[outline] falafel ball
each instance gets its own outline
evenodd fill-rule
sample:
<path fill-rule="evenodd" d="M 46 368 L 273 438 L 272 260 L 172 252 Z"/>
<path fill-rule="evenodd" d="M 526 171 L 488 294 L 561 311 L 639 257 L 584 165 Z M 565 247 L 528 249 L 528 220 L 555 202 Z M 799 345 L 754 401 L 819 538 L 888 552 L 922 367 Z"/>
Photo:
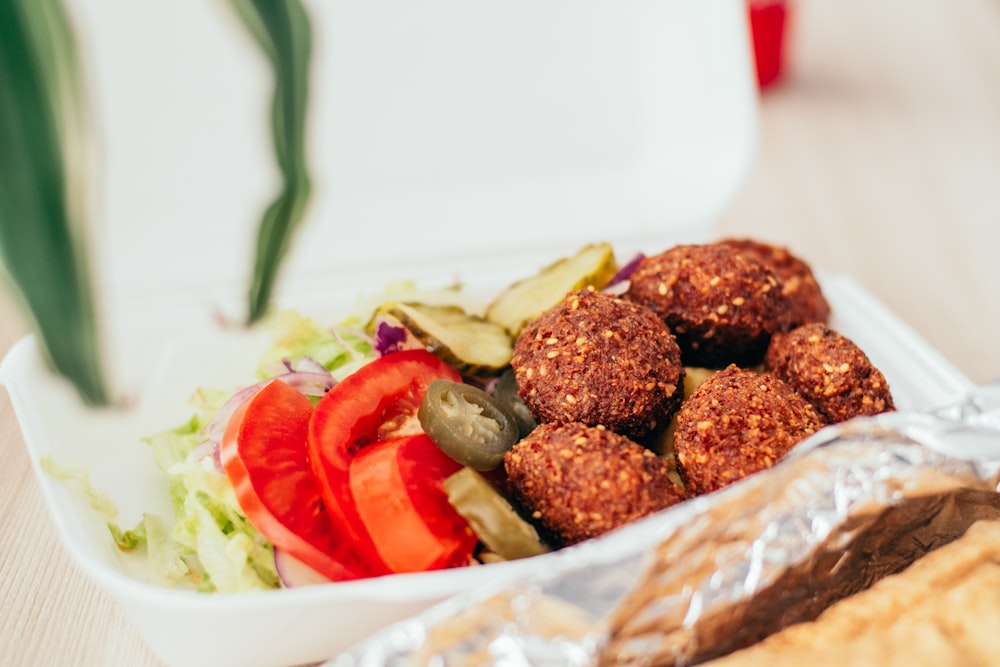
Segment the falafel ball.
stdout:
<path fill-rule="evenodd" d="M 597 536 L 684 500 L 683 489 L 670 479 L 667 463 L 641 445 L 602 426 L 589 426 L 577 422 L 562 424 L 541 424 L 505 454 L 504 463 L 510 490 L 513 496 L 551 538 L 564 546 Z"/>
<path fill-rule="evenodd" d="M 814 408 L 788 385 L 775 377 L 730 365 L 707 379 L 683 404 L 678 414 L 674 442 L 674 448 L 680 476 L 691 494 L 700 494 L 718 490 L 742 478 L 770 467 L 799 442 L 824 426 L 824 422 Z"/>
<path fill-rule="evenodd" d="M 545 312 L 527 325 L 516 339 L 511 362 L 521 397 L 537 422 L 582 422 L 589 425 L 602 425 L 637 440 L 667 424 L 683 398 L 684 367 L 681 362 L 680 349 L 668 327 L 648 308 L 593 289 L 584 289 L 568 294 L 561 303 Z"/>
<path fill-rule="evenodd" d="M 891 391 L 883 373 L 874 366 L 866 354 L 850 339 L 822 323 L 811 323 L 773 337 L 765 358 L 765 368 L 790 385 L 814 406 L 827 423 L 837 423 L 856 416 L 877 414 L 895 409 Z"/>
<path fill-rule="evenodd" d="M 651 308 L 669 327 L 676 337 L 686 366 L 721 368 L 731 363 L 750 367 L 761 361 L 772 334 L 787 328 L 787 310 L 775 272 L 759 260 L 732 247 L 720 244 L 677 245 L 659 254 L 644 258 L 629 277 L 630 283 L 624 298 Z"/>
<path fill-rule="evenodd" d="M 752 255 L 769 266 L 773 270 L 781 285 L 781 291 L 786 300 L 789 311 L 789 328 L 812 322 L 828 323 L 831 309 L 809 264 L 791 253 L 787 248 L 747 238 L 727 238 L 718 242 L 734 248 L 745 254 Z"/>

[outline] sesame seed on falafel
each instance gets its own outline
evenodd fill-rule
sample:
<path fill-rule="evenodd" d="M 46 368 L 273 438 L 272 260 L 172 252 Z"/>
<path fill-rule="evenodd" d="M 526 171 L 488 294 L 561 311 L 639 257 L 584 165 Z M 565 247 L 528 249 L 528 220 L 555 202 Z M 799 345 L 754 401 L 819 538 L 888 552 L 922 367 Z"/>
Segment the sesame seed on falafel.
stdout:
<path fill-rule="evenodd" d="M 822 323 L 813 323 L 796 328 L 786 334 L 779 334 L 772 339 L 765 357 L 765 367 L 776 376 L 786 382 L 815 407 L 827 423 L 837 423 L 857 416 L 877 414 L 895 409 L 889 385 L 883 373 L 872 364 L 868 356 L 850 339 Z"/>
<path fill-rule="evenodd" d="M 678 413 L 673 443 L 679 472 L 690 493 L 699 494 L 714 491 L 751 474 L 770 467 L 800 441 L 823 427 L 824 423 L 815 409 L 789 386 L 775 377 L 730 365 L 707 379 L 684 403 Z"/>
<path fill-rule="evenodd" d="M 630 285 L 623 298 L 649 307 L 664 320 L 676 337 L 686 366 L 721 368 L 733 362 L 743 367 L 760 363 L 772 333 L 787 328 L 787 311 L 778 280 L 773 270 L 757 259 L 725 244 L 677 245 L 661 253 L 644 258 L 629 277 Z"/>
<path fill-rule="evenodd" d="M 569 293 L 563 301 L 528 324 L 516 339 L 511 362 L 522 398 L 537 422 L 581 422 L 591 425 L 601 425 L 637 440 L 667 424 L 683 398 L 684 367 L 681 362 L 680 349 L 666 324 L 646 307 L 591 288 Z"/>
<path fill-rule="evenodd" d="M 626 437 L 599 426 L 571 423 L 559 424 L 549 423 L 540 425 L 505 454 L 504 463 L 509 485 L 514 496 L 546 533 L 562 545 L 573 544 L 602 534 L 684 500 L 683 489 L 671 480 L 667 463 L 652 452 Z"/>
<path fill-rule="evenodd" d="M 734 248 L 743 253 L 751 255 L 764 262 L 773 270 L 781 285 L 781 293 L 786 301 L 789 315 L 788 324 L 790 328 L 813 322 L 828 322 L 831 309 L 809 264 L 784 247 L 749 238 L 727 238 L 717 242 Z"/>

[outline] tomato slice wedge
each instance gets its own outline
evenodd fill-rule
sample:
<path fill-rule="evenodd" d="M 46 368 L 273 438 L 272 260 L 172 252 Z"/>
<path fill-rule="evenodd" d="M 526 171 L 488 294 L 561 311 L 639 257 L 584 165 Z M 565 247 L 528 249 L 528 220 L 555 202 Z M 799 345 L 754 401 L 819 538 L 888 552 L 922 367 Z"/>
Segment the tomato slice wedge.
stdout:
<path fill-rule="evenodd" d="M 315 408 L 308 429 L 308 455 L 331 521 L 344 531 L 356 551 L 377 570 L 386 574 L 391 570 L 380 555 L 361 517 L 351 492 L 350 475 L 351 462 L 358 453 L 371 444 L 403 435 L 421 432 L 416 413 L 428 385 L 437 378 L 460 380 L 459 372 L 433 354 L 423 349 L 396 352 L 380 357 L 347 376 L 320 399 Z"/>
<path fill-rule="evenodd" d="M 465 519 L 452 507 L 443 486 L 443 480 L 463 467 L 443 453 L 426 434 L 420 434 L 382 441 L 364 448 L 352 460 L 350 466 L 350 489 L 360 517 L 373 540 L 378 553 L 392 572 L 415 572 L 440 569 L 468 564 L 479 539 Z"/>
<path fill-rule="evenodd" d="M 349 537 L 331 519 L 325 509 L 319 485 L 309 464 L 307 444 L 308 427 L 313 411 L 311 400 L 278 379 L 268 383 L 234 412 L 227 425 L 220 447 L 220 456 L 223 468 L 235 491 L 239 504 L 255 528 L 278 549 L 283 549 L 327 578 L 337 582 L 370 576 L 372 569 L 350 546 Z"/>

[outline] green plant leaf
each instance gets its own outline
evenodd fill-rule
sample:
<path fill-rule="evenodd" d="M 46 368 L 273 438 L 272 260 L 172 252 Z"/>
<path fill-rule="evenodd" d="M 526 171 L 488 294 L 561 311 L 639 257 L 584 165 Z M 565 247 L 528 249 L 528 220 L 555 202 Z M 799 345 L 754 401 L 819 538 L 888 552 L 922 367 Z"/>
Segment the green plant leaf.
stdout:
<path fill-rule="evenodd" d="M 58 0 L 7 0 L 0 3 L 0 262 L 27 314 L 51 366 L 72 382 L 88 404 L 106 404 L 110 400 L 101 363 L 91 275 L 83 230 L 83 208 L 76 196 L 82 191 L 79 181 L 73 178 L 84 170 L 78 150 L 83 140 L 83 106 L 75 58 L 73 34 Z"/>
<path fill-rule="evenodd" d="M 274 78 L 274 87 L 271 110 L 272 136 L 276 160 L 282 179 L 281 191 L 264 212 L 258 231 L 252 279 L 249 291 L 248 322 L 252 323 L 263 317 L 268 309 L 281 263 L 291 244 L 294 232 L 304 216 L 311 188 L 307 165 L 305 143 L 312 36 L 308 15 L 299 0 L 229 0 L 269 60 Z"/>

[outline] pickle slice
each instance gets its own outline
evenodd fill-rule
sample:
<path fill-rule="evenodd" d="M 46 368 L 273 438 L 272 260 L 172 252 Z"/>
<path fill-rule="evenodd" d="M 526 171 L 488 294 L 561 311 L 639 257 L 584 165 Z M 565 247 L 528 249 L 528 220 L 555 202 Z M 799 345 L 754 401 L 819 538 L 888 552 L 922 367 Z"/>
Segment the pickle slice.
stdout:
<path fill-rule="evenodd" d="M 457 305 L 436 305 L 417 303 L 388 302 L 379 307 L 375 314 L 392 319 L 405 328 L 430 351 L 458 369 L 462 373 L 470 375 L 488 375 L 497 374 L 508 365 L 511 359 L 513 342 L 511 336 L 502 326 L 470 313 Z"/>
<path fill-rule="evenodd" d="M 562 300 L 567 293 L 587 287 L 603 288 L 618 270 L 612 244 L 605 242 L 585 245 L 572 256 L 563 258 L 542 269 L 538 274 L 511 284 L 488 305 L 485 314 L 486 319 L 506 328 L 515 337 L 527 323 Z"/>
<path fill-rule="evenodd" d="M 470 524 L 488 550 L 506 560 L 511 560 L 533 556 L 548 552 L 549 548 L 543 543 L 534 527 L 522 518 L 505 498 L 479 473 L 469 468 L 463 468 L 444 480 L 444 487 L 452 505 Z"/>

